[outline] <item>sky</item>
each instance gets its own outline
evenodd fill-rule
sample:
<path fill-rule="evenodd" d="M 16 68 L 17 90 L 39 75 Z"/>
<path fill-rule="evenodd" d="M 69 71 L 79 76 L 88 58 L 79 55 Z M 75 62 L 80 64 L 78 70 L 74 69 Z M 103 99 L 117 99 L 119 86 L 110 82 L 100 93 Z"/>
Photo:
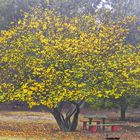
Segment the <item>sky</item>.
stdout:
<path fill-rule="evenodd" d="M 99 4 L 98 6 L 97 4 L 97 9 L 106 8 L 104 9 L 112 10 L 113 9 L 107 0 L 102 0 Z"/>

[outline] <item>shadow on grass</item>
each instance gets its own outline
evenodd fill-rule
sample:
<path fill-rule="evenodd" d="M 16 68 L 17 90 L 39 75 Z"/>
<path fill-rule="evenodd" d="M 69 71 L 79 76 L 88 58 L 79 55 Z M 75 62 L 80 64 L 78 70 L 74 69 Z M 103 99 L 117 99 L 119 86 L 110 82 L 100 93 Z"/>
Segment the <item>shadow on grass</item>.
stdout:
<path fill-rule="evenodd" d="M 126 125 L 128 126 L 123 126 L 123 128 L 132 132 L 140 132 L 140 126 L 134 126 L 136 127 L 132 126 L 130 126 Z"/>

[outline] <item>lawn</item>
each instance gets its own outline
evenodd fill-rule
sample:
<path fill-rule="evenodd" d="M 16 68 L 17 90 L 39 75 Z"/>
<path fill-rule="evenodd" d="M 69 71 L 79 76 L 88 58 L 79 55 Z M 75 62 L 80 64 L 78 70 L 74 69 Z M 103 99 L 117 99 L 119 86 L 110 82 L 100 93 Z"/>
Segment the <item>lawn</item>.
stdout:
<path fill-rule="evenodd" d="M 134 110 L 136 111 L 129 111 L 127 112 L 127 116 L 129 120 L 125 122 L 125 126 L 123 127 L 121 131 L 112 133 L 110 131 L 104 132 L 97 132 L 96 134 L 92 134 L 81 129 L 82 125 L 80 121 L 79 121 L 79 125 L 77 130 L 76 132 L 66 133 L 60 131 L 53 117 L 49 113 L 41 112 L 20 111 L 1 111 L 0 114 L 0 140 L 101 140 L 105 139 L 106 135 L 112 136 L 116 136 L 121 138 L 121 140 L 139 140 L 140 138 L 140 122 L 138 118 L 140 114 L 139 110 Z M 95 111 L 91 112 L 90 110 L 91 115 L 94 112 L 94 113 L 99 114 L 104 113 L 104 114 L 109 116 L 109 118 L 113 118 L 113 116 L 115 120 L 118 116 L 118 112 L 116 111 Z M 79 120 L 81 119 L 83 114 L 83 112 L 81 112 Z M 137 120 L 130 121 L 130 117 L 131 118 L 135 118 Z M 87 112 L 85 113 L 88 113 L 88 109 Z"/>

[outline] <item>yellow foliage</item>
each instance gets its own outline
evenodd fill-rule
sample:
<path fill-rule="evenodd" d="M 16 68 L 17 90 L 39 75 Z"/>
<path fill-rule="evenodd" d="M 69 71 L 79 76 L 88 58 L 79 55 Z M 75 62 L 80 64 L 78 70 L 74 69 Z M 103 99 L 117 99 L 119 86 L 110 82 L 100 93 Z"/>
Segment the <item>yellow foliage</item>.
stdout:
<path fill-rule="evenodd" d="M 85 99 L 93 95 L 100 97 L 108 97 L 112 96 L 117 98 L 130 91 L 130 88 L 137 89 L 139 88 L 137 79 L 139 74 L 140 58 L 139 51 L 136 51 L 134 47 L 128 44 L 124 45 L 126 35 L 128 34 L 128 27 L 124 28 L 127 23 L 133 22 L 131 18 L 119 22 L 113 22 L 106 24 L 100 24 L 96 22 L 96 18 L 90 15 L 86 15 L 72 18 L 62 17 L 53 10 L 43 10 L 35 9 L 32 15 L 25 13 L 24 19 L 18 21 L 17 25 L 6 31 L 1 31 L 0 42 L 0 63 L 2 68 L 0 71 L 0 91 L 1 95 L 0 100 L 15 100 L 26 101 L 29 105 L 31 107 L 35 105 L 44 105 L 51 108 L 55 108 L 61 101 L 78 101 L 82 99 Z"/>

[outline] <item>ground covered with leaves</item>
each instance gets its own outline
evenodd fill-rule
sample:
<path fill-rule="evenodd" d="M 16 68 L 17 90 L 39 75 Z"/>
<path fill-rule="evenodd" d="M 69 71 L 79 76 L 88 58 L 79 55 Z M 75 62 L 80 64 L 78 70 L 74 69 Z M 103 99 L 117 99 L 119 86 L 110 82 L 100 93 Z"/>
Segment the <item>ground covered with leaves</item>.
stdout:
<path fill-rule="evenodd" d="M 77 130 L 76 132 L 66 133 L 60 131 L 54 119 L 51 115 L 52 114 L 41 112 L 28 112 L 30 111 L 23 112 L 25 111 L 20 112 L 14 111 L 16 112 L 6 111 L 1 111 L 0 114 L 0 140 L 25 140 L 23 139 L 30 140 L 104 140 L 108 134 L 109 137 L 119 137 L 123 140 L 139 140 L 140 138 L 140 123 L 137 119 L 137 121 L 126 121 L 124 127 L 122 127 L 121 131 L 113 133 L 109 131 L 103 132 L 97 132 L 96 134 L 92 134 L 86 131 L 83 131 L 81 122 L 79 121 L 79 125 Z M 106 115 L 107 113 L 110 119 L 112 115 L 113 116 L 117 116 L 114 114 L 118 114 L 118 112 L 114 112 L 112 111 L 111 113 L 106 111 Z M 139 111 L 135 111 L 137 112 L 133 114 L 138 115 L 135 117 L 136 119 L 139 115 Z M 95 112 L 100 114 L 104 112 L 101 111 L 99 112 Z M 79 120 L 82 119 L 82 115 L 81 113 Z M 132 112 L 128 113 L 127 114 L 127 115 L 132 114 Z"/>

